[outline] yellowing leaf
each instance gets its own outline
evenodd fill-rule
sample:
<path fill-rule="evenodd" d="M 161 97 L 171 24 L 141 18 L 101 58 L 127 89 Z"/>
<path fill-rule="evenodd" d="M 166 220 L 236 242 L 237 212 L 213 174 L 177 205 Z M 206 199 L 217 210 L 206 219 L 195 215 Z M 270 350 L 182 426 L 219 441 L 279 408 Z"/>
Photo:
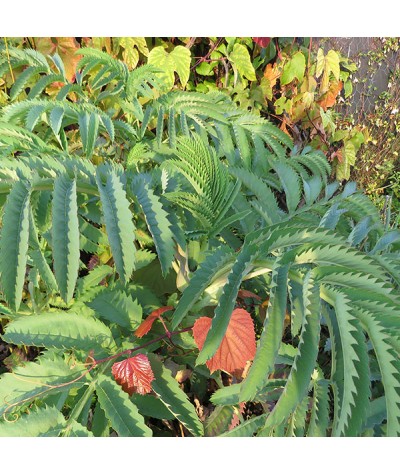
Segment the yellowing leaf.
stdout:
<path fill-rule="evenodd" d="M 276 64 L 276 63 L 273 65 L 269 63 L 266 68 L 264 72 L 264 77 L 269 80 L 272 89 L 276 85 L 277 79 L 281 76 L 282 70 L 281 72 L 281 67 Z"/>
<path fill-rule="evenodd" d="M 325 111 L 336 103 L 336 99 L 341 90 L 342 90 L 343 85 L 344 84 L 340 81 L 337 82 L 333 82 L 330 86 L 327 92 L 323 95 L 321 99 L 316 102 L 323 108 L 324 112 Z"/>
<path fill-rule="evenodd" d="M 342 149 L 342 162 L 337 164 L 336 172 L 336 176 L 337 180 L 344 180 L 342 179 L 348 180 L 350 176 L 350 172 L 351 166 L 355 165 L 356 155 L 356 151 L 354 146 L 351 142 L 346 142 L 344 147 Z"/>
<path fill-rule="evenodd" d="M 322 49 L 320 48 L 317 54 L 316 77 L 320 77 L 322 73 L 323 75 L 321 83 L 321 94 L 329 89 L 329 85 L 330 75 L 332 73 L 337 82 L 339 81 L 340 71 L 340 59 L 338 55 L 334 50 L 330 50 L 325 57 Z"/>
<path fill-rule="evenodd" d="M 46 55 L 50 54 L 52 55 L 57 52 L 60 56 L 65 66 L 66 77 L 68 81 L 73 81 L 75 76 L 76 66 L 81 58 L 80 54 L 75 56 L 75 52 L 79 49 L 79 45 L 74 37 L 37 37 L 39 38 L 34 38 L 36 49 Z"/>
<path fill-rule="evenodd" d="M 306 65 L 304 56 L 302 52 L 297 52 L 289 61 L 285 63 L 282 74 L 281 79 L 281 85 L 285 85 L 291 83 L 296 77 L 299 82 L 303 80 Z"/>
<path fill-rule="evenodd" d="M 288 99 L 284 96 L 281 96 L 280 98 L 275 101 L 274 105 L 276 114 L 280 115 L 281 114 L 285 111 L 290 115 L 293 103 L 292 99 Z"/>
<path fill-rule="evenodd" d="M 137 66 L 139 59 L 139 52 L 148 57 L 149 52 L 147 46 L 146 41 L 144 37 L 122 37 L 118 39 L 119 46 L 123 49 L 122 56 L 129 69 L 133 69 Z"/>
<path fill-rule="evenodd" d="M 247 361 L 254 359 L 256 348 L 254 324 L 250 315 L 245 309 L 237 308 L 233 312 L 224 337 L 218 349 L 212 358 L 205 362 L 211 373 L 219 369 L 231 373 L 238 369 L 243 369 L 246 365 Z M 197 319 L 193 327 L 193 336 L 196 344 L 200 351 L 203 348 L 205 340 L 212 323 L 212 319 L 208 317 L 202 317 Z"/>
<path fill-rule="evenodd" d="M 235 43 L 232 51 L 229 57 L 230 60 L 236 68 L 240 75 L 252 81 L 256 80 L 255 70 L 253 64 L 252 66 L 250 55 L 248 50 L 245 46 L 241 44 Z"/>
<path fill-rule="evenodd" d="M 160 74 L 165 81 L 166 86 L 170 89 L 173 87 L 175 80 L 174 72 L 176 71 L 183 87 L 185 87 L 189 78 L 190 70 L 190 62 L 191 58 L 190 51 L 186 48 L 182 46 L 177 46 L 170 54 L 161 46 L 152 49 L 149 54 L 148 63 L 160 68 L 165 72 Z"/>

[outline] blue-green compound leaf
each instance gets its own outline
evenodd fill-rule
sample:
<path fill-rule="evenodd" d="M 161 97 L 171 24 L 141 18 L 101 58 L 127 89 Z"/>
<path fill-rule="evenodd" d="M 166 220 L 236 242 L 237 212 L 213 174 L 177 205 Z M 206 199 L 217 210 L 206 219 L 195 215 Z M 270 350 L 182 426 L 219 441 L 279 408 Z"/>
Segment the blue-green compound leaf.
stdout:
<path fill-rule="evenodd" d="M 282 265 L 278 260 L 272 272 L 272 280 L 270 290 L 270 298 L 264 328 L 260 338 L 256 355 L 248 375 L 242 384 L 240 396 L 240 401 L 248 401 L 253 399 L 257 393 L 257 391 L 263 387 L 269 374 L 273 369 L 276 357 L 281 343 L 287 304 L 287 293 L 288 265 Z"/>
<path fill-rule="evenodd" d="M 268 417 L 263 431 L 267 431 L 273 427 L 282 423 L 290 414 L 296 406 L 301 403 L 307 394 L 312 372 L 314 370 L 318 353 L 318 347 L 320 332 L 320 304 L 319 285 L 316 284 L 312 276 L 312 271 L 309 271 L 304 280 L 303 293 L 303 297 L 305 310 L 298 351 L 292 367 L 284 390 L 276 405 Z"/>
<path fill-rule="evenodd" d="M 214 253 L 210 253 L 200 265 L 189 281 L 189 285 L 185 289 L 173 315 L 172 322 L 172 328 L 175 329 L 190 310 L 193 305 L 211 282 L 216 273 L 232 258 L 233 252 L 228 246 L 224 246 L 217 249 Z"/>
<path fill-rule="evenodd" d="M 113 428 L 120 437 L 137 437 L 152 436 L 152 431 L 146 426 L 142 415 L 139 413 L 137 408 L 129 398 L 128 394 L 121 390 L 121 388 L 114 380 L 109 377 L 103 375 L 99 377 L 96 391 L 99 403 L 110 421 Z"/>
<path fill-rule="evenodd" d="M 94 310 L 104 319 L 110 322 L 114 322 L 121 326 L 129 329 L 133 331 L 140 325 L 142 318 L 142 309 L 135 299 L 133 300 L 132 296 L 125 293 L 121 290 L 105 288 L 87 305 Z"/>
<path fill-rule="evenodd" d="M 96 178 L 102 204 L 107 234 L 114 259 L 117 271 L 124 285 L 128 282 L 133 271 L 135 260 L 135 245 L 134 247 L 135 229 L 127 198 L 120 179 L 112 169 L 103 168 L 106 172 L 106 182 L 103 186 L 99 171 Z"/>
<path fill-rule="evenodd" d="M 52 240 L 55 276 L 63 300 L 67 303 L 72 299 L 76 283 L 78 277 L 80 253 L 79 242 L 79 224 L 77 210 L 77 200 L 76 181 L 69 179 L 67 175 L 62 175 L 55 180 L 53 197 Z"/>
<path fill-rule="evenodd" d="M 36 315 L 22 316 L 15 319 L 7 325 L 6 330 L 2 338 L 9 343 L 32 346 L 63 349 L 64 348 L 76 348 L 88 351 L 93 350 L 97 353 L 104 353 L 104 349 L 113 346 L 113 340 L 110 329 L 102 322 L 92 317 L 66 312 L 55 312 Z"/>
<path fill-rule="evenodd" d="M 142 181 L 136 180 L 132 187 L 138 201 L 143 210 L 146 222 L 154 240 L 163 275 L 166 276 L 172 264 L 174 256 L 174 246 L 173 235 L 170 222 L 167 213 L 164 209 L 159 199 L 149 187 Z"/>
<path fill-rule="evenodd" d="M 18 310 L 21 302 L 26 269 L 28 245 L 29 239 L 29 212 L 30 190 L 29 185 L 22 181 L 17 181 L 13 187 L 9 195 L 5 206 L 2 224 L 0 246 L 0 263 L 1 287 L 6 300 L 13 309 Z"/>
<path fill-rule="evenodd" d="M 13 372 L 2 375 L 0 379 L 0 417 L 6 412 L 12 413 L 14 409 L 25 401 L 30 401 L 40 396 L 42 398 L 48 395 L 58 393 L 70 388 L 82 386 L 86 382 L 86 378 L 78 379 L 87 368 L 78 366 L 71 368 L 69 367 L 63 358 L 55 355 L 51 352 L 47 352 L 38 358 L 36 362 L 28 362 L 23 366 L 14 368 Z"/>
<path fill-rule="evenodd" d="M 226 332 L 235 304 L 235 300 L 242 281 L 249 269 L 249 265 L 256 255 L 257 247 L 253 245 L 244 245 L 241 252 L 238 256 L 236 261 L 232 268 L 222 292 L 212 323 L 205 342 L 196 362 L 197 365 L 204 364 L 213 356 L 219 347 Z"/>
<path fill-rule="evenodd" d="M 53 406 L 46 406 L 32 411 L 30 414 L 24 414 L 14 421 L 6 421 L 0 422 L 0 437 L 33 437 L 42 436 L 50 431 L 51 431 L 53 436 L 57 436 L 61 429 L 65 424 L 65 420 L 61 412 Z"/>
<path fill-rule="evenodd" d="M 194 407 L 190 402 L 184 391 L 180 388 L 178 383 L 172 376 L 170 370 L 164 367 L 160 360 L 154 354 L 148 354 L 155 379 L 152 383 L 152 387 L 154 391 L 172 414 L 195 436 L 203 436 L 203 426 L 198 418 Z"/>

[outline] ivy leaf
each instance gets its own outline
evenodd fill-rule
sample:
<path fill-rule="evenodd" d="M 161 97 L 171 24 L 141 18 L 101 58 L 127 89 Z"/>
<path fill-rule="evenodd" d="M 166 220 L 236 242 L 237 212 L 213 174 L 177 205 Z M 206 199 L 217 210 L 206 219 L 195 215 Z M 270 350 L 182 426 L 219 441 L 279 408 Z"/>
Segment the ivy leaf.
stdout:
<path fill-rule="evenodd" d="M 176 46 L 171 53 L 167 53 L 163 47 L 159 46 L 152 49 L 148 58 L 148 63 L 153 65 L 163 70 L 164 72 L 164 79 L 168 88 L 172 88 L 175 81 L 174 72 L 177 72 L 183 88 L 185 87 L 188 81 L 190 72 L 190 65 L 191 57 L 189 49 L 182 46 Z"/>
<path fill-rule="evenodd" d="M 256 347 L 254 325 L 253 321 L 249 313 L 245 309 L 237 308 L 233 312 L 224 337 L 219 347 L 214 355 L 206 364 L 211 373 L 219 369 L 231 373 L 235 370 L 244 368 L 248 360 L 252 360 L 256 352 Z M 212 319 L 208 317 L 202 317 L 197 319 L 193 327 L 193 334 L 197 348 L 202 349 L 212 322 Z"/>
<path fill-rule="evenodd" d="M 229 58 L 230 60 L 237 69 L 240 74 L 248 79 L 252 81 L 256 80 L 255 70 L 252 64 L 249 52 L 245 46 L 237 43 L 233 46 L 233 50 Z"/>
<path fill-rule="evenodd" d="M 281 85 L 285 85 L 291 83 L 296 77 L 300 83 L 304 77 L 305 69 L 306 64 L 304 55 L 300 52 L 298 52 L 284 65 L 281 80 Z"/>
<path fill-rule="evenodd" d="M 341 81 L 336 82 L 335 80 L 330 86 L 328 90 L 317 103 L 322 107 L 324 111 L 331 107 L 336 103 L 336 99 L 341 90 L 342 90 L 343 84 Z"/>
<path fill-rule="evenodd" d="M 123 387 L 121 388 L 131 396 L 134 393 L 138 393 L 143 395 L 152 391 L 151 383 L 155 378 L 149 361 L 147 356 L 143 354 L 139 354 L 135 356 L 113 364 L 112 369 L 112 373 L 117 383 Z"/>
<path fill-rule="evenodd" d="M 316 76 L 318 78 L 323 74 L 321 85 L 321 92 L 324 92 L 328 90 L 330 73 L 332 73 L 336 80 L 339 81 L 340 73 L 340 59 L 338 55 L 334 50 L 330 50 L 325 57 L 322 49 L 320 48 L 317 53 Z"/>
<path fill-rule="evenodd" d="M 342 149 L 342 162 L 337 164 L 336 175 L 337 180 L 344 180 L 342 179 L 348 180 L 350 176 L 350 170 L 352 166 L 354 166 L 356 159 L 356 151 L 355 147 L 352 143 L 348 141 Z"/>
<path fill-rule="evenodd" d="M 123 49 L 122 53 L 122 57 L 124 61 L 128 66 L 130 70 L 135 68 L 137 66 L 139 59 L 139 52 L 148 57 L 149 52 L 147 46 L 145 38 L 141 37 L 120 37 L 119 40 L 119 46 Z"/>
<path fill-rule="evenodd" d="M 170 306 L 166 306 L 158 309 L 150 313 L 146 319 L 142 322 L 135 332 L 135 336 L 139 337 L 140 338 L 147 334 L 150 331 L 155 320 L 161 316 L 161 315 L 169 310 L 173 310 L 174 307 Z"/>

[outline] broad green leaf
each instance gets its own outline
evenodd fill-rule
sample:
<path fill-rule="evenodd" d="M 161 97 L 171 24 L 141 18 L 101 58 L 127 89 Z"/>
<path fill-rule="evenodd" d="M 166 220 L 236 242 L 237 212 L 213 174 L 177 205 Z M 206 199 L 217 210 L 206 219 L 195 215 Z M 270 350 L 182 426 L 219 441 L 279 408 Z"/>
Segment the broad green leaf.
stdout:
<path fill-rule="evenodd" d="M 110 322 L 114 322 L 121 326 L 129 329 L 133 331 L 140 325 L 142 318 L 142 307 L 133 299 L 131 295 L 127 294 L 121 290 L 105 288 L 89 303 L 87 305 L 94 310 L 104 319 Z"/>
<path fill-rule="evenodd" d="M 117 432 L 120 437 L 136 437 L 151 436 L 152 432 L 150 428 L 146 426 L 142 415 L 139 413 L 137 408 L 129 398 L 128 394 L 124 392 L 116 382 L 108 376 L 103 375 L 98 378 L 98 384 L 96 387 L 96 393 L 101 407 L 110 421 L 113 429 Z"/>
<path fill-rule="evenodd" d="M 114 259 L 117 271 L 124 285 L 128 282 L 134 269 L 135 257 L 135 247 L 134 243 L 135 235 L 135 229 L 132 216 L 123 186 L 119 178 L 113 170 L 105 168 L 106 172 L 106 182 L 104 186 L 102 182 L 101 175 L 99 169 L 96 177 L 102 205 L 107 234 Z"/>
<path fill-rule="evenodd" d="M 175 415 L 171 413 L 163 402 L 159 398 L 149 394 L 143 395 L 134 393 L 130 398 L 132 402 L 136 405 L 140 413 L 144 416 L 153 417 L 153 418 L 170 420 L 175 419 Z"/>
<path fill-rule="evenodd" d="M 191 57 L 189 49 L 179 45 L 174 48 L 170 55 L 174 62 L 174 67 L 179 77 L 182 87 L 184 88 L 189 80 L 190 68 Z"/>
<path fill-rule="evenodd" d="M 172 376 L 170 370 L 166 368 L 156 356 L 152 354 L 148 354 L 155 379 L 152 383 L 152 387 L 154 391 L 172 414 L 195 436 L 203 436 L 203 427 L 197 415 L 194 407 L 189 400 L 187 394 L 180 388 L 178 383 Z"/>
<path fill-rule="evenodd" d="M 2 224 L 0 246 L 0 259 L 1 287 L 6 300 L 13 309 L 18 310 L 22 299 L 22 294 L 25 277 L 29 236 L 29 222 L 30 196 L 31 192 L 29 184 L 24 181 L 17 181 L 8 196 L 4 209 Z"/>
<path fill-rule="evenodd" d="M 207 255 L 204 260 L 199 266 L 191 278 L 187 287 L 185 288 L 173 315 L 172 322 L 172 328 L 175 329 L 190 310 L 197 300 L 209 285 L 219 269 L 225 265 L 232 257 L 232 250 L 226 246 L 218 248 L 216 251 Z"/>
<path fill-rule="evenodd" d="M 19 345 L 24 345 L 51 348 L 75 348 L 87 351 L 94 350 L 97 357 L 97 353 L 104 354 L 105 348 L 109 348 L 113 346 L 113 340 L 110 330 L 105 324 L 98 320 L 83 314 L 79 315 L 73 313 L 57 311 L 57 312 L 45 313 L 19 317 L 14 319 L 7 326 L 3 338 L 7 342 Z"/>
<path fill-rule="evenodd" d="M 284 66 L 280 80 L 282 86 L 291 83 L 296 77 L 300 83 L 304 79 L 305 68 L 306 64 L 304 54 L 301 52 L 296 52 L 293 56 Z"/>
<path fill-rule="evenodd" d="M 82 386 L 87 379 L 85 378 L 77 379 L 86 371 L 86 367 L 78 365 L 72 368 L 65 362 L 63 358 L 49 351 L 38 357 L 37 362 L 28 362 L 24 365 L 13 369 L 13 372 L 4 374 L 0 377 L 0 417 L 6 411 L 12 413 L 14 409 L 25 402 L 29 402 L 39 397 L 43 398 L 51 394 L 59 393 L 68 389 Z"/>
<path fill-rule="evenodd" d="M 267 416 L 266 414 L 262 414 L 262 415 L 254 417 L 248 420 L 241 424 L 237 427 L 225 433 L 221 434 L 221 437 L 249 437 L 253 436 L 264 423 Z"/>
<path fill-rule="evenodd" d="M 168 214 L 163 207 L 157 195 L 144 183 L 137 179 L 132 185 L 132 189 L 138 201 L 142 208 L 147 225 L 154 240 L 163 275 L 166 276 L 173 262 L 175 249 L 175 245 Z"/>
<path fill-rule="evenodd" d="M 254 245 L 244 245 L 228 276 L 227 281 L 223 288 L 221 296 L 213 318 L 212 323 L 203 347 L 196 361 L 196 365 L 204 364 L 213 356 L 219 347 L 227 329 L 235 304 L 238 291 L 244 276 L 248 273 L 251 261 L 255 258 L 257 249 Z"/>
<path fill-rule="evenodd" d="M 311 376 L 314 370 L 318 353 L 318 347 L 320 335 L 320 304 L 319 285 L 315 283 L 314 279 L 312 275 L 312 271 L 309 271 L 304 279 L 303 292 L 304 307 L 305 309 L 301 334 L 297 353 L 286 384 L 283 392 L 267 419 L 263 431 L 269 429 L 282 423 L 287 418 L 297 405 L 300 405 L 307 394 Z"/>
<path fill-rule="evenodd" d="M 254 67 L 251 62 L 250 54 L 248 50 L 243 44 L 235 43 L 233 50 L 230 54 L 229 58 L 234 65 L 237 69 L 240 74 L 251 81 L 255 81 L 256 77 Z"/>
<path fill-rule="evenodd" d="M 77 200 L 76 181 L 69 179 L 67 175 L 62 175 L 55 180 L 53 196 L 52 225 L 52 241 L 55 277 L 63 300 L 67 303 L 72 299 L 79 270 L 80 249 L 79 242 L 79 226 L 77 210 Z"/>
<path fill-rule="evenodd" d="M 46 433 L 51 432 L 53 436 L 57 436 L 65 422 L 65 420 L 61 412 L 54 407 L 50 406 L 39 408 L 37 408 L 28 414 L 21 415 L 16 420 L 12 420 L 14 416 L 11 417 L 11 421 L 8 420 L 0 422 L 0 437 L 29 437 L 46 436 Z"/>
<path fill-rule="evenodd" d="M 289 270 L 287 265 L 281 265 L 278 260 L 272 272 L 272 280 L 270 286 L 270 298 L 263 330 L 260 338 L 256 355 L 249 372 L 242 385 L 240 396 L 240 401 L 246 401 L 253 400 L 257 393 L 265 384 L 265 382 L 274 366 L 282 338 L 287 302 L 287 283 Z"/>
<path fill-rule="evenodd" d="M 356 159 L 356 151 L 354 146 L 351 142 L 347 141 L 342 149 L 342 161 L 337 164 L 336 171 L 336 176 L 337 180 L 348 180 L 350 176 L 350 171 L 352 166 L 354 166 Z"/>

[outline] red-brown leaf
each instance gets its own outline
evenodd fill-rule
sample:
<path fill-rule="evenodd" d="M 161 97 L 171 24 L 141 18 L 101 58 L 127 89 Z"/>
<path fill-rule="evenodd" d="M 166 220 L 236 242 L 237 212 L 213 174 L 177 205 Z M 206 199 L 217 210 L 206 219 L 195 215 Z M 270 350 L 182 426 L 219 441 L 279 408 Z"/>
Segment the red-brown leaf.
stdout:
<path fill-rule="evenodd" d="M 245 309 L 237 308 L 233 312 L 225 335 L 217 351 L 211 359 L 205 362 L 211 373 L 219 369 L 231 373 L 235 370 L 244 368 L 247 361 L 254 358 L 256 351 L 256 346 L 254 324 L 250 315 Z M 193 327 L 193 334 L 195 342 L 200 351 L 203 348 L 205 340 L 212 323 L 212 319 L 208 317 L 202 317 L 197 319 Z"/>
<path fill-rule="evenodd" d="M 245 289 L 240 289 L 238 292 L 238 298 L 244 299 L 245 298 L 251 298 L 257 300 L 261 300 L 261 298 L 259 296 L 252 292 Z"/>
<path fill-rule="evenodd" d="M 123 390 L 129 394 L 138 393 L 143 395 L 152 391 L 151 383 L 155 378 L 149 361 L 147 356 L 143 354 L 139 354 L 135 356 L 113 364 L 112 369 L 112 373 L 117 383 L 121 385 Z"/>
<path fill-rule="evenodd" d="M 137 329 L 134 334 L 138 337 L 140 338 L 147 334 L 150 331 L 155 320 L 161 316 L 164 313 L 169 310 L 173 309 L 174 308 L 170 306 L 166 306 L 158 309 L 150 313 L 147 318 L 143 321 Z"/>
<path fill-rule="evenodd" d="M 267 47 L 269 44 L 271 40 L 271 37 L 254 37 L 252 38 L 255 43 L 262 47 Z"/>

